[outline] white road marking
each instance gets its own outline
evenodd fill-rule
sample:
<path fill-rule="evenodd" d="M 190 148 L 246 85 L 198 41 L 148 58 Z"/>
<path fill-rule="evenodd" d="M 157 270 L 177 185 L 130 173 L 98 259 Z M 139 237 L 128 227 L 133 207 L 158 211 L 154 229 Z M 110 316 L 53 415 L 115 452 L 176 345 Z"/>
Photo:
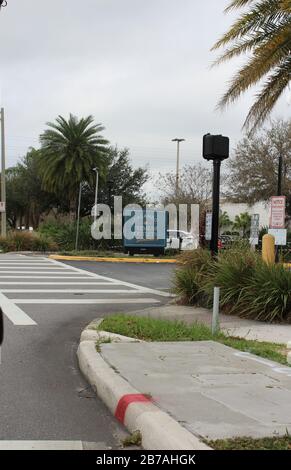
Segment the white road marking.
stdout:
<path fill-rule="evenodd" d="M 85 275 L 83 276 L 75 276 L 73 272 L 72 274 L 74 275 L 66 276 L 55 276 L 57 275 L 51 276 L 36 276 L 24 275 L 17 276 L 19 275 L 14 275 L 4 276 L 0 275 L 0 279 L 70 279 L 74 280 L 78 279 L 83 280 L 91 280 L 93 279 Z M 1 280 L 0 282 L 1 284 Z"/>
<path fill-rule="evenodd" d="M 7 293 L 73 293 L 71 294 L 78 293 L 87 293 L 85 294 L 91 293 L 95 294 L 114 293 L 123 294 L 121 293 L 132 294 L 136 294 L 138 291 L 131 289 L 132 290 L 126 289 L 87 289 L 79 288 L 71 289 L 66 289 L 1 289 L 1 292 L 6 294 Z M 138 294 L 143 293 L 143 291 L 139 289 Z"/>
<path fill-rule="evenodd" d="M 36 323 L 24 312 L 10 299 L 9 299 L 4 295 L 0 292 L 0 305 L 4 314 L 5 314 L 14 325 L 21 326 L 29 326 L 36 325 Z"/>
<path fill-rule="evenodd" d="M 49 266 L 44 267 L 40 266 L 32 266 L 28 267 L 24 266 L 20 267 L 14 266 L 1 267 L 0 265 L 0 271 L 3 272 L 7 272 L 7 270 L 16 269 L 18 270 L 19 269 L 25 270 L 25 272 L 30 272 L 31 268 L 39 269 L 39 270 L 43 271 L 48 270 L 48 272 L 49 272 L 54 269 L 56 269 L 55 267 Z M 59 272 L 64 272 L 68 271 L 68 268 L 58 268 Z"/>
<path fill-rule="evenodd" d="M 12 441 L 0 441 L 0 450 L 83 450 L 83 446 L 82 441 L 19 441 L 21 440 L 16 441 L 10 440 Z"/>
<path fill-rule="evenodd" d="M 89 299 L 21 299 L 15 298 L 17 299 L 9 299 L 16 304 L 122 304 L 120 303 L 129 304 L 135 304 L 160 303 L 160 301 L 156 299 L 146 298 L 140 298 L 132 299 L 125 298 Z"/>
<path fill-rule="evenodd" d="M 13 270 L 15 271 L 10 270 L 12 271 L 5 271 L 5 273 L 10 274 L 29 274 L 27 273 L 34 274 L 60 274 L 64 273 L 68 274 L 68 272 L 60 270 L 56 271 L 17 271 Z M 75 276 L 76 274 L 72 272 L 71 275 L 71 276 Z M 4 272 L 0 270 L 0 274 L 4 274 Z"/>
<path fill-rule="evenodd" d="M 98 275 L 94 273 L 87 271 L 85 271 L 89 277 L 96 277 L 113 282 L 119 282 L 120 285 L 123 285 L 137 290 L 138 291 L 142 291 L 142 293 L 149 293 L 160 296 L 167 297 L 175 297 L 175 295 L 168 292 L 153 289 L 141 286 L 112 278 L 110 278 L 106 276 Z M 72 270 L 80 274 L 80 273 L 84 273 L 84 270 L 71 266 L 70 266 Z M 60 266 L 64 264 L 56 260 L 50 259 L 49 260 L 49 261 L 56 265 Z"/>
<path fill-rule="evenodd" d="M 57 282 L 59 283 L 53 282 L 48 282 L 28 281 L 30 282 L 24 281 L 10 281 L 6 282 L 6 281 L 2 282 L 0 279 L 0 286 L 5 285 L 54 285 L 52 286 L 61 285 L 74 285 L 83 286 L 81 285 L 90 286 L 107 286 L 118 285 L 116 282 L 116 284 L 108 282 L 89 282 L 87 281 L 91 281 L 91 279 L 85 278 L 84 279 L 86 282 L 79 282 L 81 281 L 75 282 Z M 36 278 L 39 279 L 39 277 Z"/>

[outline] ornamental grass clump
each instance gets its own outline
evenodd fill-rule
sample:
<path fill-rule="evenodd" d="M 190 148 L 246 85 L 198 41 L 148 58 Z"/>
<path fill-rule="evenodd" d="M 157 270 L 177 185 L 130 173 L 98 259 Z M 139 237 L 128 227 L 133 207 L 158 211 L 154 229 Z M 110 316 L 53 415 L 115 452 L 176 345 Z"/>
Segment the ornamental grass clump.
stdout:
<path fill-rule="evenodd" d="M 214 287 L 220 287 L 220 307 L 226 312 L 232 313 L 240 305 L 242 293 L 249 283 L 255 271 L 256 266 L 261 263 L 259 255 L 255 252 L 243 246 L 238 246 L 231 249 L 221 252 L 217 259 L 212 259 L 212 268 L 209 272 L 207 281 L 201 287 L 204 291 L 208 299 L 208 305 L 212 306 Z"/>
<path fill-rule="evenodd" d="M 210 254 L 208 250 L 200 249 L 192 251 L 188 251 L 179 256 L 177 261 L 178 265 L 178 269 L 175 271 L 174 284 L 174 292 L 181 298 L 182 303 L 189 304 L 196 304 L 203 305 L 207 304 L 207 298 L 202 287 L 207 280 L 211 269 L 213 268 Z"/>
<path fill-rule="evenodd" d="M 291 272 L 279 264 L 271 265 L 261 262 L 255 266 L 254 272 L 247 284 L 242 290 L 240 297 L 240 305 L 239 312 L 242 316 L 268 322 L 291 322 Z"/>
<path fill-rule="evenodd" d="M 220 308 L 225 313 L 233 314 L 270 323 L 275 322 L 291 322 L 291 272 L 281 264 L 271 265 L 263 262 L 260 253 L 251 250 L 244 246 L 237 246 L 220 252 L 217 258 L 212 258 L 207 250 L 198 250 L 183 254 L 180 258 L 174 281 L 175 291 L 183 303 L 209 307 L 212 307 L 214 287 L 220 287 Z"/>

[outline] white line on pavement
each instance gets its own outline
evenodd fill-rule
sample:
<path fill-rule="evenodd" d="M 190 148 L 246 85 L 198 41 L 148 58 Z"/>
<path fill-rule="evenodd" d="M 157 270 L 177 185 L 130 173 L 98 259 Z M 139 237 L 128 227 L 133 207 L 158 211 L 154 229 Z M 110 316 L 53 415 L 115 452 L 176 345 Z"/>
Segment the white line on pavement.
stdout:
<path fill-rule="evenodd" d="M 66 274 L 70 274 L 68 272 L 64 270 L 52 271 L 20 271 L 13 270 L 4 272 L 8 274 L 30 274 L 60 274 L 60 275 L 64 273 Z M 73 271 L 71 274 L 71 276 L 75 276 L 76 275 Z M 4 273 L 0 268 L 0 273 L 3 274 L 5 274 Z"/>
<path fill-rule="evenodd" d="M 94 273 L 70 266 L 71 269 L 80 274 L 86 272 L 88 276 L 93 277 L 97 277 L 100 279 L 102 279 L 116 283 L 117 282 L 121 285 L 122 285 L 136 289 L 137 291 L 141 291 L 143 293 L 148 293 L 160 296 L 167 297 L 175 297 L 175 295 L 170 293 L 145 287 L 119 280 L 111 278 L 104 276 L 98 275 Z M 62 266 L 64 264 L 56 260 L 50 259 L 49 260 L 50 262 L 56 265 Z"/>
<path fill-rule="evenodd" d="M 123 304 L 121 303 L 128 304 L 135 304 L 160 303 L 160 301 L 156 299 L 146 298 L 138 298 L 134 299 L 122 298 L 112 299 L 106 298 L 108 299 L 9 299 L 16 304 Z"/>
<path fill-rule="evenodd" d="M 83 276 L 77 276 L 72 273 L 74 275 L 66 276 L 55 276 L 57 275 L 51 276 L 40 276 L 20 275 L 10 275 L 8 276 L 0 275 L 0 279 L 62 279 L 70 279 L 74 280 L 78 279 L 83 280 L 91 280 L 93 279 L 85 275 Z"/>
<path fill-rule="evenodd" d="M 0 292 L 0 305 L 4 314 L 5 314 L 14 325 L 21 326 L 29 326 L 36 325 L 36 323 L 12 301 Z"/>
<path fill-rule="evenodd" d="M 0 450 L 83 450 L 83 446 L 82 441 L 19 441 L 21 440 L 16 441 L 10 440 L 12 441 L 0 441 Z"/>
<path fill-rule="evenodd" d="M 73 289 L 1 289 L 1 292 L 6 293 L 74 293 L 91 293 L 95 294 L 100 293 L 100 294 L 109 293 L 116 293 L 120 294 L 125 293 L 136 294 L 137 292 L 136 290 L 132 289 L 131 290 L 127 289 L 88 289 L 77 288 Z M 145 293 L 141 290 L 139 290 L 138 293 Z"/>
<path fill-rule="evenodd" d="M 22 281 L 14 281 L 2 282 L 0 279 L 0 286 L 5 285 L 55 285 L 53 286 L 60 285 L 65 285 L 92 286 L 107 286 L 118 285 L 118 283 L 114 284 L 115 283 L 105 282 L 96 282 L 92 279 L 84 278 L 82 279 L 86 281 L 84 282 L 79 282 L 81 281 L 75 282 L 57 282 L 59 283 L 53 282 L 48 282 L 28 281 L 30 282 Z M 95 282 L 88 282 L 89 279 L 89 281 L 93 280 Z M 39 279 L 39 277 L 36 278 Z"/>

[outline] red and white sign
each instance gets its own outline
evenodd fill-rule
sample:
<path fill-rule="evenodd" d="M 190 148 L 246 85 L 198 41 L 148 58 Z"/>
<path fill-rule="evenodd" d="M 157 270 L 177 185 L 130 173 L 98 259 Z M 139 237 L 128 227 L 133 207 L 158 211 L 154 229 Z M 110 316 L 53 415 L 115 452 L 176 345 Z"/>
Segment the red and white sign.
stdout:
<path fill-rule="evenodd" d="M 5 213 L 6 211 L 6 206 L 5 202 L 0 202 L 0 213 Z"/>
<path fill-rule="evenodd" d="M 285 227 L 286 205 L 286 197 L 284 196 L 275 196 L 271 198 L 271 211 L 270 228 L 273 229 L 284 229 Z"/>

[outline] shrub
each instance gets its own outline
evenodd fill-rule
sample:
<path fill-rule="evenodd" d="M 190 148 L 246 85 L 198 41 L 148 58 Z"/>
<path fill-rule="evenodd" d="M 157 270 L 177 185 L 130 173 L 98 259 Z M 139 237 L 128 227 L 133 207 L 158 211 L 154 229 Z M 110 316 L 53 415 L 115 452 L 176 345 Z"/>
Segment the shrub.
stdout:
<path fill-rule="evenodd" d="M 253 275 L 256 265 L 262 263 L 257 253 L 243 246 L 237 246 L 231 249 L 227 250 L 220 253 L 217 260 L 212 260 L 212 268 L 209 272 L 208 278 L 202 287 L 208 299 L 208 305 L 212 305 L 214 287 L 221 287 L 220 298 L 220 306 L 226 311 L 232 312 L 239 305 L 242 292 L 245 287 L 249 284 L 250 280 Z"/>
<path fill-rule="evenodd" d="M 281 321 L 291 321 L 291 273 L 280 264 L 270 265 L 263 262 L 259 254 L 242 246 L 238 246 L 220 253 L 217 259 L 211 259 L 209 253 L 204 250 L 199 250 L 195 252 L 184 254 L 179 258 L 179 268 L 175 271 L 174 289 L 184 303 L 203 305 L 211 307 L 213 298 L 213 288 L 216 286 L 221 288 L 220 305 L 223 311 L 227 313 L 232 313 L 242 316 L 268 322 Z"/>
<path fill-rule="evenodd" d="M 56 221 L 52 222 L 46 223 L 40 226 L 39 231 L 43 235 L 47 236 L 57 243 L 61 250 L 70 251 L 75 250 L 76 231 L 77 227 L 76 222 L 71 223 L 67 223 Z M 80 221 L 79 229 L 79 233 L 78 250 L 95 250 L 99 248 L 106 249 L 108 248 L 108 243 L 106 240 L 97 241 L 92 238 L 91 231 L 91 227 L 92 223 L 90 219 L 84 219 Z"/>
<path fill-rule="evenodd" d="M 205 305 L 207 301 L 202 287 L 207 280 L 212 268 L 211 257 L 208 250 L 199 249 L 193 251 L 185 252 L 178 257 L 177 261 L 180 266 L 175 272 L 174 285 L 174 290 L 184 303 Z"/>
<path fill-rule="evenodd" d="M 245 317 L 253 318 L 269 322 L 280 321 L 291 321 L 291 273 L 280 264 L 272 265 L 261 262 L 256 265 L 252 275 L 247 284 L 242 290 L 240 301 L 240 313 Z"/>
<path fill-rule="evenodd" d="M 57 244 L 53 242 L 47 237 L 38 235 L 34 232 L 28 232 L 16 231 L 8 233 L 7 237 L 0 237 L 0 247 L 4 252 L 13 251 L 39 251 L 43 252 L 48 251 L 55 251 L 58 249 Z"/>

